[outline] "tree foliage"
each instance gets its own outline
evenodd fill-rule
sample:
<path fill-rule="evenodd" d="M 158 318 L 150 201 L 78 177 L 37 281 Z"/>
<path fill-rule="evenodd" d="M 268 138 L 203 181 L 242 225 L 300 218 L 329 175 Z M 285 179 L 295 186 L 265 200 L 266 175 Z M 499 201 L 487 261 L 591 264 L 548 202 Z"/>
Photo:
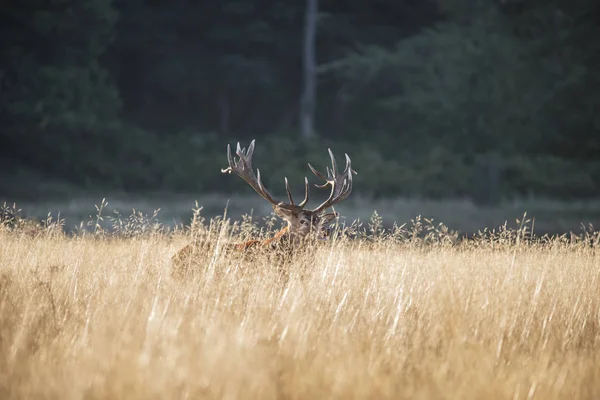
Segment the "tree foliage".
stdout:
<path fill-rule="evenodd" d="M 481 1 L 489 6 L 469 11 L 469 18 L 457 18 L 439 23 L 399 42 L 392 49 L 374 45 L 365 46 L 348 54 L 344 59 L 322 68 L 322 72 L 338 75 L 347 82 L 345 97 L 356 111 L 352 114 L 362 119 L 360 129 L 382 127 L 389 132 L 403 132 L 404 145 L 410 146 L 426 137 L 427 145 L 441 144 L 458 152 L 476 153 L 498 151 L 508 154 L 516 151 L 533 153 L 550 151 L 553 145 L 568 136 L 589 137 L 590 126 L 570 126 L 568 132 L 565 119 L 577 118 L 590 124 L 598 117 L 588 114 L 600 100 L 600 96 L 588 90 L 579 101 L 593 106 L 573 110 L 566 103 L 573 91 L 581 92 L 581 86 L 590 83 L 590 69 L 585 60 L 573 57 L 578 43 L 569 40 L 575 33 L 566 27 L 562 33 L 564 43 L 556 43 L 557 31 L 540 29 L 533 39 L 515 33 L 515 25 L 500 7 Z M 453 15 L 465 12 L 461 1 L 445 3 Z M 543 23 L 546 10 L 529 11 Z M 367 104 L 363 99 L 375 99 Z M 572 132 L 579 127 L 582 131 Z"/>
<path fill-rule="evenodd" d="M 100 144 L 109 132 L 111 125 L 117 123 L 121 106 L 118 88 L 113 84 L 102 58 L 113 38 L 113 31 L 118 15 L 108 0 L 54 0 L 50 1 L 24 0 L 7 8 L 0 26 L 0 40 L 2 44 L 0 80 L 1 115 L 3 126 L 3 161 L 10 157 L 11 162 L 6 164 L 13 168 L 23 164 L 52 173 L 75 177 L 88 167 L 96 171 L 101 168 L 102 158 L 94 148 L 85 144 Z"/>
<path fill-rule="evenodd" d="M 2 122 L 0 183 L 8 193 L 7 176 L 19 176 L 23 169 L 78 184 L 129 190 L 230 190 L 219 172 L 226 143 L 257 138 L 264 153 L 259 162 L 275 184 L 285 175 L 302 183 L 306 162 L 324 162 L 326 146 L 351 154 L 359 174 L 356 178 L 362 192 L 380 195 L 472 196 L 483 190 L 491 197 L 531 194 L 554 196 L 588 196 L 600 194 L 600 47 L 599 6 L 595 0 L 456 0 L 438 1 L 396 0 L 319 2 L 316 56 L 319 73 L 315 122 L 317 136 L 305 141 L 299 135 L 305 3 L 270 0 L 226 0 L 219 2 L 148 0 L 25 0 L 11 4 L 0 18 L 0 117 Z M 490 186 L 489 176 L 497 176 L 498 185 Z"/>

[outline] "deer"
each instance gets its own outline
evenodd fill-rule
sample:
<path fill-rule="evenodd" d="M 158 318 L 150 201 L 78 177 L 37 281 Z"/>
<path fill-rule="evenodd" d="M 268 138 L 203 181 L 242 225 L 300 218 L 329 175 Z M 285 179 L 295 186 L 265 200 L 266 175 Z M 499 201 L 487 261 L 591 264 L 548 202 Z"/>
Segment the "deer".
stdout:
<path fill-rule="evenodd" d="M 243 253 L 256 249 L 274 250 L 278 249 L 289 253 L 302 246 L 302 244 L 311 239 L 326 240 L 330 237 L 332 229 L 328 226 L 339 216 L 336 212 L 326 212 L 331 208 L 347 198 L 352 191 L 353 175 L 357 175 L 356 171 L 352 169 L 350 157 L 345 153 L 346 166 L 343 172 L 339 172 L 333 152 L 328 148 L 332 168 L 326 167 L 326 174 L 321 173 L 308 163 L 309 168 L 315 176 L 324 181 L 323 185 L 315 184 L 316 188 L 324 188 L 331 187 L 329 197 L 314 209 L 306 209 L 310 195 L 309 182 L 305 176 L 304 181 L 305 192 L 303 200 L 297 205 L 293 198 L 287 177 L 284 178 L 286 192 L 288 198 L 287 202 L 276 199 L 268 190 L 262 182 L 259 168 L 254 174 L 252 159 L 255 147 L 255 140 L 252 140 L 247 150 L 241 147 L 238 141 L 236 150 L 237 160 L 232 154 L 230 145 L 227 146 L 227 155 L 228 167 L 220 170 L 225 174 L 236 174 L 241 178 L 260 196 L 271 204 L 275 215 L 285 221 L 286 225 L 273 236 L 265 240 L 259 240 L 255 239 L 236 244 L 225 246 L 229 249 Z M 173 260 L 180 263 L 189 259 L 194 250 L 194 244 L 188 244 L 180 250 L 173 256 Z"/>

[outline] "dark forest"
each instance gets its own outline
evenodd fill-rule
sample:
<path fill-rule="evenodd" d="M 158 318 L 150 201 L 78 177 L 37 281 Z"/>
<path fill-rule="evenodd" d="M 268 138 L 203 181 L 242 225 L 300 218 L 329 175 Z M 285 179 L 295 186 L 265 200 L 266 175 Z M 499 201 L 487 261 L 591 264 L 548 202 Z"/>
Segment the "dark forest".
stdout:
<path fill-rule="evenodd" d="M 162 191 L 176 193 L 252 190 L 219 173 L 226 164 L 225 150 L 228 143 L 257 141 L 256 166 L 264 172 L 264 181 L 281 192 L 284 175 L 299 189 L 307 172 L 306 163 L 325 166 L 328 146 L 340 157 L 348 152 L 358 173 L 355 189 L 368 196 L 421 196 L 431 198 L 470 198 L 483 204 L 527 195 L 563 199 L 598 197 L 600 190 L 600 5 L 597 0 L 435 0 L 320 1 L 312 14 L 307 11 L 311 1 L 229 0 L 207 2 L 176 0 L 21 0 L 6 7 L 0 18 L 0 122 L 0 193 L 18 198 L 46 195 L 32 189 L 39 181 L 51 180 L 74 188 L 141 193 Z M 307 30 L 314 29 L 313 66 L 307 69 Z M 308 77 L 314 81 L 314 101 L 305 104 Z"/>

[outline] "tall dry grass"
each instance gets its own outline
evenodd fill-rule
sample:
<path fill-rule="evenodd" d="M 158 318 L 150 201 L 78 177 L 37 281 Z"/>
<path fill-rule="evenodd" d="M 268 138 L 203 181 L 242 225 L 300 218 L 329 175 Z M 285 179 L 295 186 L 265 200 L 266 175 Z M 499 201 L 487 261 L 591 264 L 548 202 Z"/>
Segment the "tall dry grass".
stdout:
<path fill-rule="evenodd" d="M 221 251 L 220 243 L 240 237 L 239 230 L 261 235 L 248 219 L 236 230 L 226 223 L 194 221 L 193 232 L 163 232 L 156 226 L 145 229 L 135 217 L 110 234 L 102 229 L 67 237 L 51 223 L 35 232 L 5 226 L 0 232 L 0 398 L 5 399 L 350 399 L 600 399 L 600 261 L 597 234 L 532 240 L 525 227 L 516 231 L 484 232 L 472 241 L 460 241 L 450 231 L 415 220 L 412 226 L 385 233 L 378 228 L 378 217 L 366 231 L 322 243 L 287 263 L 285 280 L 274 264 L 278 260 L 264 254 L 249 260 Z M 193 266 L 193 273 L 182 279 L 171 278 L 171 255 L 199 232 L 212 246 Z"/>

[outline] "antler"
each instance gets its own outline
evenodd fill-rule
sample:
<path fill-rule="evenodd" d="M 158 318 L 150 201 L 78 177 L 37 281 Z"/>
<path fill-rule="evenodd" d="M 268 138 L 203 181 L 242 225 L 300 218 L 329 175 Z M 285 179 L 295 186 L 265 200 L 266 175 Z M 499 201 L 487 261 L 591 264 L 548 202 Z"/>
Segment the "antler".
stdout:
<path fill-rule="evenodd" d="M 307 178 L 305 176 L 305 198 L 300 204 L 295 205 L 286 176 L 285 181 L 285 185 L 289 203 L 282 202 L 274 198 L 262 183 L 260 176 L 260 172 L 257 168 L 257 177 L 254 173 L 252 167 L 252 157 L 255 145 L 255 140 L 253 140 L 247 150 L 241 148 L 238 141 L 237 146 L 236 153 L 239 158 L 239 161 L 232 157 L 230 144 L 227 147 L 227 155 L 229 167 L 225 169 L 221 169 L 221 173 L 235 173 L 243 179 L 262 197 L 273 205 L 290 209 L 296 209 L 301 210 L 307 204 L 309 197 L 309 186 Z"/>
<path fill-rule="evenodd" d="M 329 184 L 331 187 L 331 192 L 329 198 L 312 211 L 316 213 L 321 212 L 348 197 L 352 190 L 352 174 L 356 174 L 358 173 L 351 168 L 351 158 L 345 153 L 346 163 L 345 170 L 340 174 L 338 171 L 336 162 L 332 151 L 328 149 L 332 164 L 332 168 L 326 167 L 327 176 L 316 170 L 312 167 L 310 163 L 308 165 L 311 170 L 316 176 L 325 181 L 324 185 L 314 185 L 319 188 L 324 188 Z"/>

